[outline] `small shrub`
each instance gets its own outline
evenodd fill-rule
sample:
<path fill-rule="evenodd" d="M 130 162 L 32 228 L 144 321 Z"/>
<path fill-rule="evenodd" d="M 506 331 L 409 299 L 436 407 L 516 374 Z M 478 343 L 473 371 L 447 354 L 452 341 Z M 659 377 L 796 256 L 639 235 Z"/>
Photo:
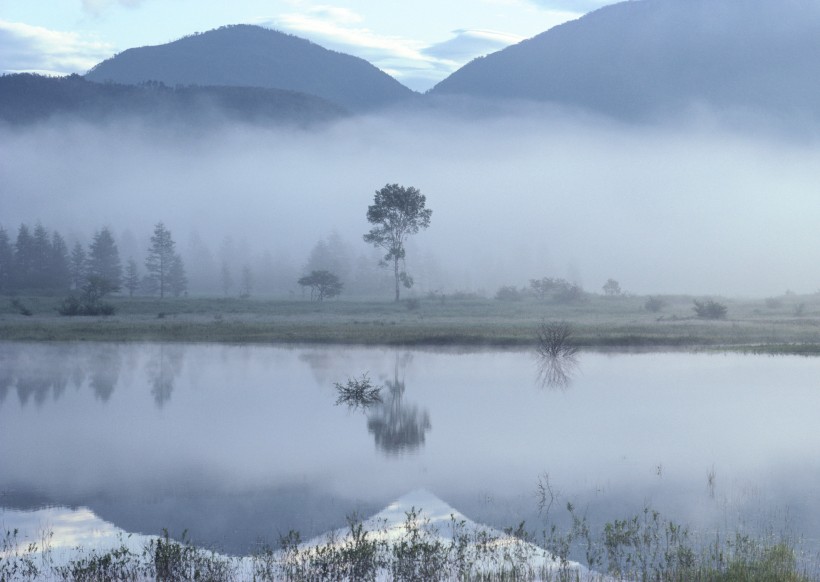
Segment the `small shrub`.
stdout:
<path fill-rule="evenodd" d="M 90 276 L 84 285 L 79 296 L 72 294 L 65 298 L 57 312 L 65 316 L 80 316 L 113 315 L 116 311 L 113 305 L 104 302 L 103 298 L 110 293 L 116 291 L 120 288 L 102 277 Z"/>
<path fill-rule="evenodd" d="M 666 302 L 662 298 L 658 297 L 649 297 L 644 304 L 644 308 L 648 311 L 652 313 L 656 313 L 662 310 L 666 306 Z"/>
<path fill-rule="evenodd" d="M 495 300 L 506 301 L 520 301 L 523 297 L 523 293 L 514 286 L 503 286 L 498 289 L 495 295 Z"/>
<path fill-rule="evenodd" d="M 564 280 L 559 280 L 559 284 L 557 290 L 554 294 L 553 298 L 556 303 L 573 303 L 583 301 L 586 297 L 582 287 L 576 283 L 570 283 Z"/>
<path fill-rule="evenodd" d="M 539 326 L 536 333 L 537 342 L 536 347 L 538 354 L 544 358 L 563 358 L 575 356 L 579 348 L 574 343 L 572 330 L 569 324 L 565 322 L 542 322 Z"/>
<path fill-rule="evenodd" d="M 798 317 L 802 317 L 805 313 L 805 303 L 800 303 L 794 306 L 793 312 L 794 316 Z"/>
<path fill-rule="evenodd" d="M 408 310 L 409 311 L 413 311 L 418 310 L 420 306 L 420 302 L 418 299 L 414 298 L 410 298 L 406 300 L 406 306 Z"/>
<path fill-rule="evenodd" d="M 702 301 L 694 300 L 693 310 L 695 311 L 697 317 L 703 319 L 725 319 L 727 312 L 727 306 L 711 299 L 709 299 Z"/>
<path fill-rule="evenodd" d="M 24 316 L 32 316 L 33 314 L 30 309 L 29 309 L 18 299 L 16 298 L 11 300 L 11 304 L 18 312 L 20 314 Z"/>
<path fill-rule="evenodd" d="M 346 384 L 333 383 L 338 393 L 336 405 L 346 405 L 351 409 L 361 408 L 365 409 L 377 403 L 382 402 L 381 393 L 382 386 L 373 386 L 367 374 L 363 374 L 361 378 L 349 378 Z"/>
<path fill-rule="evenodd" d="M 765 306 L 771 309 L 775 309 L 782 306 L 782 300 L 778 298 L 773 297 L 765 298 Z"/>

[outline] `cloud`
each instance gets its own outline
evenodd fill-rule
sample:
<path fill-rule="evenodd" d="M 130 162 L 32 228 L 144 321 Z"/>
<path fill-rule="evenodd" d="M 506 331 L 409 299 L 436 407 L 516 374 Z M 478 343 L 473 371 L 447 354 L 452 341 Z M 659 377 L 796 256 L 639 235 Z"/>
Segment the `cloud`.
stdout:
<path fill-rule="evenodd" d="M 597 9 L 603 6 L 616 3 L 622 0 L 526 0 L 542 9 L 551 10 L 568 11 L 578 13 L 586 13 Z"/>
<path fill-rule="evenodd" d="M 446 41 L 434 44 L 422 50 L 424 54 L 437 58 L 462 63 L 466 62 L 476 57 L 491 53 L 522 41 L 525 37 L 489 30 L 472 30 L 462 29 L 453 31 L 454 37 Z"/>
<path fill-rule="evenodd" d="M 113 4 L 117 4 L 128 7 L 136 7 L 144 1 L 142 0 L 82 0 L 82 6 L 84 11 L 97 15 L 101 13 L 106 9 Z"/>
<path fill-rule="evenodd" d="M 326 48 L 354 55 L 368 61 L 406 85 L 416 90 L 426 90 L 464 64 L 474 58 L 523 40 L 520 36 L 489 30 L 456 30 L 454 38 L 433 45 L 411 38 L 379 34 L 364 26 L 364 18 L 350 9 L 322 5 L 310 7 L 305 12 L 284 14 L 261 23 L 311 40 Z"/>
<path fill-rule="evenodd" d="M 79 33 L 58 31 L 31 25 L 0 20 L 0 70 L 4 73 L 27 72 L 35 72 L 60 75 L 74 73 L 83 73 L 102 60 L 111 56 L 114 51 L 113 45 L 96 40 L 84 38 Z"/>

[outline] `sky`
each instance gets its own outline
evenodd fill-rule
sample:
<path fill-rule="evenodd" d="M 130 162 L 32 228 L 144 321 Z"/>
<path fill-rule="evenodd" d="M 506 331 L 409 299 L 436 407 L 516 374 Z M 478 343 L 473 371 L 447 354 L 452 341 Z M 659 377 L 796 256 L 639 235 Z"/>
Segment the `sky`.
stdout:
<path fill-rule="evenodd" d="M 470 60 L 526 39 L 613 1 L 607 0 L 419 0 L 413 2 L 386 2 L 379 0 L 238 0 L 230 2 L 211 2 L 200 0 L 0 0 L 0 73 L 29 72 L 57 75 L 86 72 L 97 63 L 129 48 L 166 43 L 196 32 L 203 32 L 228 24 L 257 24 L 306 38 L 324 47 L 364 58 L 414 90 L 425 91 Z"/>

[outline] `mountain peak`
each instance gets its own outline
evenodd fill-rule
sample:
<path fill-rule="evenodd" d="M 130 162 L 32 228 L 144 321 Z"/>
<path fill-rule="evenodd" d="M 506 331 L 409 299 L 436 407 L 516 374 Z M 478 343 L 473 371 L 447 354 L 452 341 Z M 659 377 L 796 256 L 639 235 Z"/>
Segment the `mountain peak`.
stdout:
<path fill-rule="evenodd" d="M 622 118 L 653 118 L 699 106 L 727 109 L 820 114 L 820 77 L 815 73 L 820 59 L 820 3 L 810 0 L 634 0 L 610 5 L 466 65 L 430 90 L 433 95 L 461 95 L 489 99 L 517 99 L 550 102 L 594 111 Z"/>
<path fill-rule="evenodd" d="M 274 88 L 312 94 L 354 111 L 367 110 L 391 105 L 412 97 L 414 93 L 384 72 L 360 58 L 326 49 L 305 39 L 255 25 L 237 24 L 187 36 L 167 44 L 129 49 L 97 65 L 85 75 L 91 81 L 133 84 L 149 81 L 158 81 L 169 85 L 236 86 Z"/>

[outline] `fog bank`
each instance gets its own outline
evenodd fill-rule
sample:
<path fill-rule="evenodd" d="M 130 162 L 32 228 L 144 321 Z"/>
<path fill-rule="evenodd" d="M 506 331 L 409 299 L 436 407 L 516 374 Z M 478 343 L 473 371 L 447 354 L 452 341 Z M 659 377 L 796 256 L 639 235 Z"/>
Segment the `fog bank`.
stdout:
<path fill-rule="evenodd" d="M 815 188 L 820 170 L 819 145 L 750 130 L 723 130 L 706 122 L 651 129 L 530 111 L 516 116 L 502 114 L 477 120 L 423 112 L 352 118 L 314 130 L 256 128 L 244 125 L 190 132 L 179 129 L 146 130 L 133 123 L 98 126 L 66 122 L 0 132 L 0 222 L 13 240 L 20 222 L 41 224 L 79 240 L 106 225 L 144 252 L 154 224 L 163 220 L 183 252 L 193 233 L 216 255 L 227 236 L 247 253 L 289 257 L 296 270 L 304 264 L 315 244 L 335 231 L 355 255 L 373 255 L 360 237 L 370 228 L 364 215 L 376 189 L 393 182 L 420 188 L 433 212 L 430 229 L 413 237 L 407 256 L 408 269 L 416 278 L 419 294 L 432 289 L 477 291 L 492 295 L 501 284 L 525 285 L 529 279 L 550 276 L 570 278 L 597 293 L 608 278 L 615 278 L 626 292 L 756 295 L 817 291 L 820 245 L 815 244 L 820 204 Z"/>

